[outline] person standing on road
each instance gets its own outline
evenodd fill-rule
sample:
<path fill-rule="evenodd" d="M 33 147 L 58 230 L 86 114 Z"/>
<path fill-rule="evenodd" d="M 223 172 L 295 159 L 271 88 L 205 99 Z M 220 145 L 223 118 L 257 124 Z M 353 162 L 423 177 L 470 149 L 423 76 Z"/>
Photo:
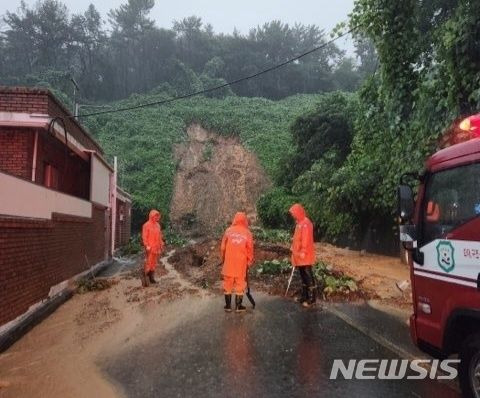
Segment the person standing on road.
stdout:
<path fill-rule="evenodd" d="M 227 313 L 232 311 L 231 305 L 232 293 L 236 292 L 236 312 L 243 312 L 247 309 L 242 305 L 243 295 L 247 285 L 246 279 L 248 268 L 252 265 L 254 252 L 253 247 L 253 238 L 248 226 L 248 220 L 246 214 L 242 212 L 237 212 L 234 217 L 232 224 L 224 233 L 221 244 L 221 257 L 223 265 L 222 269 L 224 296 L 225 294 L 225 305 L 224 309 Z"/>
<path fill-rule="evenodd" d="M 298 267 L 302 281 L 302 295 L 299 302 L 305 307 L 309 307 L 315 304 L 316 300 L 316 285 L 315 278 L 313 274 L 313 266 L 316 261 L 313 233 L 313 224 L 307 217 L 304 209 L 301 205 L 297 203 L 290 208 L 289 212 L 294 219 L 296 223 L 295 231 L 293 236 L 291 248 L 291 262 L 294 267 Z"/>
<path fill-rule="evenodd" d="M 159 211 L 152 209 L 149 214 L 149 220 L 142 226 L 142 240 L 145 250 L 145 259 L 142 279 L 142 283 L 144 286 L 148 286 L 149 282 L 154 284 L 158 282 L 154 279 L 154 275 L 158 260 L 164 248 L 163 236 L 159 222 L 161 217 Z"/>

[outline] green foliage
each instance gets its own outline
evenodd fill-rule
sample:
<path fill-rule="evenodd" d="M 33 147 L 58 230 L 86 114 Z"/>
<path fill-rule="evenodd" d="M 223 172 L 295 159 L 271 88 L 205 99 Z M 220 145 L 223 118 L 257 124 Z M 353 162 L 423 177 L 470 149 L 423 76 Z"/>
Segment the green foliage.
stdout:
<path fill-rule="evenodd" d="M 82 88 L 78 94 L 82 103 L 117 100 L 135 93 L 147 93 L 154 87 L 167 83 L 179 94 L 211 88 L 272 66 L 325 43 L 328 38 L 318 26 L 297 24 L 292 26 L 278 21 L 272 21 L 252 29 L 244 36 L 235 31 L 231 34 L 215 33 L 212 26 L 203 22 L 200 17 L 190 16 L 174 22 L 171 29 L 158 28 L 150 15 L 155 4 L 154 0 L 126 0 L 108 13 L 108 19 L 101 15 L 94 5 L 90 5 L 85 12 L 72 14 L 60 0 L 40 0 L 32 6 L 23 1 L 17 11 L 8 12 L 1 18 L 3 23 L 0 33 L 0 76 L 3 83 L 26 83 L 26 75 L 38 75 L 46 71 L 59 71 L 69 76 L 55 88 L 71 94 L 71 87 L 66 92 L 63 86 L 70 84 L 69 77 L 73 76 Z M 330 43 L 322 49 L 259 79 L 252 80 L 207 93 L 207 97 L 220 98 L 236 95 L 277 99 L 300 93 L 315 93 L 339 89 L 353 90 L 362 76 L 354 63 L 348 61 L 334 43 Z"/>
<path fill-rule="evenodd" d="M 120 255 L 123 256 L 133 255 L 139 253 L 143 248 L 143 244 L 142 246 L 140 234 L 134 234 L 130 239 L 128 243 L 120 248 Z"/>
<path fill-rule="evenodd" d="M 243 98 L 233 96 L 222 100 L 198 97 L 158 107 L 152 107 L 126 112 L 87 117 L 84 121 L 102 145 L 110 159 L 114 155 L 119 156 L 119 183 L 133 195 L 133 215 L 132 222 L 136 230 L 144 222 L 150 209 L 157 208 L 162 214 L 162 222 L 168 223 L 168 216 L 173 188 L 173 180 L 177 167 L 173 155 L 174 145 L 186 139 L 185 130 L 191 122 L 198 122 L 204 127 L 227 136 L 233 135 L 238 137 L 243 144 L 257 155 L 262 165 L 271 177 L 280 169 L 279 159 L 283 158 L 291 150 L 292 141 L 288 128 L 291 121 L 304 112 L 313 108 L 321 96 L 295 96 L 278 102 L 257 98 Z M 113 108 L 130 106 L 140 103 L 157 101 L 165 97 L 165 93 L 158 93 L 147 96 L 133 96 L 126 100 L 112 104 Z M 206 157 L 211 156 L 207 150 Z"/>
<path fill-rule="evenodd" d="M 459 115 L 476 111 L 479 107 L 480 58 L 479 45 L 480 30 L 477 17 L 480 11 L 480 3 L 465 1 L 448 2 L 437 0 L 424 4 L 409 0 L 394 2 L 385 2 L 378 0 L 357 0 L 351 24 L 360 27 L 360 33 L 373 41 L 379 58 L 379 74 L 366 82 L 359 93 L 359 106 L 355 122 L 355 134 L 350 155 L 332 178 L 331 202 L 344 203 L 349 209 L 350 226 L 363 231 L 370 225 L 393 225 L 396 205 L 395 194 L 400 175 L 406 172 L 418 172 L 422 170 L 425 159 L 434 151 L 437 139 Z"/>
<path fill-rule="evenodd" d="M 464 0 L 419 2 L 412 0 L 389 2 L 381 0 L 356 0 L 350 25 L 356 29 L 357 51 L 362 58 L 362 67 L 376 72 L 365 81 L 357 95 L 348 100 L 349 107 L 335 105 L 333 94 L 324 97 L 316 110 L 296 120 L 292 127 L 293 138 L 297 146 L 284 160 L 286 166 L 277 181 L 284 189 L 284 195 L 292 193 L 304 204 L 315 224 L 317 235 L 334 241 L 343 240 L 359 243 L 373 230 L 382 231 L 393 241 L 396 205 L 396 187 L 403 172 L 421 172 L 426 158 L 435 151 L 438 139 L 447 128 L 460 117 L 478 111 L 480 107 L 480 25 L 478 21 L 480 3 Z M 343 119 L 350 132 L 348 141 L 334 127 L 334 121 Z M 332 106 L 324 105 L 330 96 Z"/>
<path fill-rule="evenodd" d="M 328 265 L 322 262 L 320 262 L 315 265 L 313 269 L 316 280 L 318 285 L 321 289 L 324 296 L 328 297 L 333 294 L 347 294 L 351 292 L 355 292 L 358 290 L 358 286 L 354 279 L 351 278 L 342 274 L 336 273 L 331 270 Z"/>
<path fill-rule="evenodd" d="M 287 187 L 291 187 L 295 179 L 301 174 L 310 168 L 315 161 L 323 157 L 327 151 L 336 150 L 340 162 L 349 153 L 353 132 L 353 120 L 355 116 L 356 104 L 356 98 L 351 95 L 339 92 L 323 95 L 314 111 L 305 114 L 295 120 L 291 127 L 292 136 L 296 145 L 295 152 L 287 160 L 290 166 L 283 168 L 278 180 Z"/>
<path fill-rule="evenodd" d="M 270 261 L 268 260 L 263 262 L 256 267 L 256 271 L 257 275 L 277 275 L 291 271 L 292 266 L 288 259 L 278 260 L 275 259 Z"/>
<path fill-rule="evenodd" d="M 289 231 L 282 229 L 268 229 L 260 227 L 252 227 L 251 229 L 255 240 L 258 241 L 270 243 L 287 243 L 291 241 L 291 234 Z"/>
<path fill-rule="evenodd" d="M 342 163 L 337 151 L 333 149 L 324 154 L 322 158 L 314 163 L 311 168 L 296 179 L 293 188 L 293 192 L 298 196 L 305 207 L 309 216 L 313 222 L 318 236 L 323 237 L 334 242 L 340 237 L 352 236 L 356 225 L 353 218 L 352 208 L 349 203 L 346 203 L 338 198 L 336 188 L 342 181 L 338 174 L 338 168 Z"/>
<path fill-rule="evenodd" d="M 182 247 L 185 246 L 188 242 L 188 240 L 184 237 L 170 228 L 169 227 L 165 229 L 164 233 L 164 237 L 166 244 L 178 247 Z"/>
<path fill-rule="evenodd" d="M 261 196 L 257 203 L 257 208 L 258 216 L 264 226 L 271 228 L 279 228 L 288 229 L 292 227 L 293 221 L 288 211 L 289 209 L 296 201 L 295 197 L 287 192 L 284 188 L 277 188 L 272 189 Z"/>

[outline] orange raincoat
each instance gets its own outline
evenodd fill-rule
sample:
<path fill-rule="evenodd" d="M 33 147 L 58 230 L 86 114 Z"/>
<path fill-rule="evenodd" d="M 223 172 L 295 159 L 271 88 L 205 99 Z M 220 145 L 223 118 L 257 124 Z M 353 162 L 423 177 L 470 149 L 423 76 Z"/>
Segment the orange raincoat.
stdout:
<path fill-rule="evenodd" d="M 160 213 L 156 210 L 151 210 L 149 214 L 149 220 L 142 226 L 142 240 L 146 253 L 146 258 L 144 268 L 145 273 L 155 270 L 159 257 L 163 250 L 164 246 L 162 231 L 159 224 L 160 218 Z"/>
<path fill-rule="evenodd" d="M 226 231 L 223 237 L 221 245 L 221 256 L 223 263 L 222 273 L 224 281 L 224 290 L 226 294 L 231 294 L 234 288 L 237 294 L 242 294 L 246 288 L 246 278 L 247 268 L 253 264 L 253 238 L 248 226 L 248 220 L 244 212 L 239 212 L 235 214 L 231 227 L 230 226 Z"/>
<path fill-rule="evenodd" d="M 295 230 L 292 241 L 291 250 L 292 254 L 291 259 L 293 266 L 311 266 L 315 264 L 316 260 L 313 235 L 313 224 L 306 216 L 304 208 L 299 204 L 294 204 L 289 211 L 295 220 L 296 224 Z"/>

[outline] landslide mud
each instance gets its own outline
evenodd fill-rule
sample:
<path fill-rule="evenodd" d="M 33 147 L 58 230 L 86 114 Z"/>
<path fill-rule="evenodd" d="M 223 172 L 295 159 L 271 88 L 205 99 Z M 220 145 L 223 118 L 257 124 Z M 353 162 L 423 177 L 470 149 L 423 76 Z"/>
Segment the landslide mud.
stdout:
<path fill-rule="evenodd" d="M 256 203 L 260 196 L 271 184 L 266 174 L 255 155 L 244 148 L 236 137 L 225 137 L 206 130 L 196 123 L 187 128 L 187 141 L 175 147 L 175 158 L 177 162 L 177 170 L 174 182 L 174 190 L 171 203 L 170 216 L 172 224 L 184 234 L 192 236 L 210 235 L 222 229 L 229 222 L 237 211 L 245 211 L 252 222 L 256 217 Z"/>

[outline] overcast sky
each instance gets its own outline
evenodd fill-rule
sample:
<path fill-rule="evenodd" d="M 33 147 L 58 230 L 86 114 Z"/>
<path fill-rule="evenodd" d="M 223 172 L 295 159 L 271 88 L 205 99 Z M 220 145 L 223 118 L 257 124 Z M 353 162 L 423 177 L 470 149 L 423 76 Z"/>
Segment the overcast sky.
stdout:
<path fill-rule="evenodd" d="M 354 0 L 221 0 L 156 0 L 156 4 L 151 14 L 152 18 L 156 20 L 158 26 L 168 28 L 172 27 L 172 21 L 192 15 L 200 16 L 204 21 L 212 24 L 215 32 L 231 33 L 235 27 L 242 33 L 247 33 L 249 29 L 265 22 L 277 19 L 290 24 L 297 22 L 305 24 L 315 24 L 329 32 L 338 22 L 347 20 L 348 14 L 352 11 Z M 84 0 L 63 0 L 70 11 L 75 13 L 84 12 L 90 3 L 93 3 L 105 19 L 108 11 L 127 1 L 125 0 L 104 0 L 100 1 Z M 0 0 L 0 14 L 4 14 L 7 10 L 14 11 L 19 7 L 20 0 L 1 1 Z M 353 45 L 349 41 L 345 43 L 338 43 L 340 47 L 347 49 L 350 54 Z M 37 0 L 24 0 L 29 6 L 35 4 Z"/>

